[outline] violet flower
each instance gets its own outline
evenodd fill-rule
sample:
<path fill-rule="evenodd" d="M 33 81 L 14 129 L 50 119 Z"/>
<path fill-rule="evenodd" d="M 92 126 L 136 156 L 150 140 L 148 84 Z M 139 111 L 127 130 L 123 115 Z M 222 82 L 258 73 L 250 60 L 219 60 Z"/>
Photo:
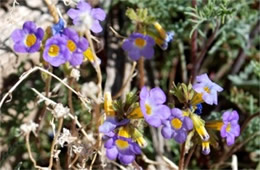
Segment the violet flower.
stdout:
<path fill-rule="evenodd" d="M 67 36 L 67 49 L 68 47 L 70 54 L 70 58 L 69 56 L 68 60 L 72 66 L 76 66 L 80 65 L 83 61 L 84 55 L 83 57 L 83 53 L 88 47 L 88 42 L 85 38 L 81 37 L 79 37 L 76 31 L 72 29 L 68 28 L 65 28 L 63 31 L 63 35 Z"/>
<path fill-rule="evenodd" d="M 240 134 L 240 125 L 238 124 L 239 116 L 237 112 L 238 111 L 227 111 L 225 112 L 224 113 L 222 117 L 223 123 L 223 124 L 220 131 L 221 133 L 221 137 L 226 138 L 227 142 L 228 147 L 229 146 L 233 144 L 234 144 L 235 138 L 236 136 L 237 138 Z"/>
<path fill-rule="evenodd" d="M 164 120 L 162 131 L 161 131 L 163 136 L 167 139 L 174 138 L 178 143 L 182 143 L 186 141 L 187 136 L 187 132 L 193 128 L 193 124 L 191 119 L 187 116 L 183 116 L 183 114 L 181 110 L 177 108 L 175 108 L 171 110 L 171 114 L 169 118 L 165 121 Z"/>
<path fill-rule="evenodd" d="M 164 93 L 161 89 L 157 87 L 152 89 L 149 92 L 148 89 L 145 87 L 144 86 L 141 90 L 140 95 L 140 106 L 145 119 L 147 123 L 151 125 L 151 126 L 158 127 L 161 125 L 164 120 L 168 119 L 171 113 L 169 107 L 163 104 L 166 100 L 166 97 Z"/>
<path fill-rule="evenodd" d="M 84 30 L 89 29 L 95 33 L 98 33 L 102 31 L 102 27 L 101 27 L 99 22 L 104 20 L 106 16 L 105 12 L 103 9 L 99 8 L 93 8 L 87 3 L 83 1 L 80 1 L 77 5 L 77 9 L 70 9 L 67 13 L 72 20 L 73 20 L 73 24 L 82 30 Z"/>
<path fill-rule="evenodd" d="M 45 48 L 43 54 L 43 59 L 47 62 L 51 64 L 53 66 L 57 67 L 64 63 L 68 60 L 70 56 L 70 52 L 68 48 L 67 47 L 67 40 L 66 36 L 62 36 L 58 34 L 57 34 L 46 41 Z"/>
<path fill-rule="evenodd" d="M 223 88 L 218 85 L 210 80 L 206 73 L 196 77 L 196 82 L 193 86 L 193 89 L 200 95 L 202 95 L 203 100 L 208 104 L 212 105 L 215 104 L 217 105 L 218 103 L 217 96 L 217 92 L 219 92 L 223 91 Z M 197 102 L 196 104 L 198 104 Z"/>
<path fill-rule="evenodd" d="M 132 139 L 119 136 L 114 136 L 106 141 L 105 145 L 104 145 L 106 149 L 106 156 L 111 160 L 115 160 L 117 157 L 121 163 L 125 165 L 127 165 L 131 163 L 135 160 L 135 155 L 140 154 L 141 152 L 141 150 L 137 143 L 133 142 Z"/>
<path fill-rule="evenodd" d="M 32 53 L 38 51 L 40 48 L 42 38 L 43 40 L 44 32 L 42 28 L 36 28 L 36 27 L 35 23 L 31 21 L 28 21 L 23 24 L 23 28 L 21 29 L 17 29 L 12 32 L 11 37 L 13 39 L 14 43 L 14 51 L 24 53 Z"/>
<path fill-rule="evenodd" d="M 61 34 L 63 31 L 65 27 L 65 23 L 63 19 L 61 18 L 60 17 L 58 23 L 54 24 L 52 27 L 52 35 Z"/>
<path fill-rule="evenodd" d="M 154 51 L 153 46 L 155 45 L 155 41 L 150 36 L 141 34 L 142 33 L 134 33 L 130 35 L 128 39 L 125 40 L 122 46 L 122 47 L 127 53 L 129 57 L 133 60 L 137 60 L 142 56 L 147 59 L 151 59 L 153 57 L 154 53 Z"/>
<path fill-rule="evenodd" d="M 112 97 L 110 92 L 105 92 L 104 97 L 104 108 L 106 116 L 106 119 L 104 123 L 100 126 L 99 127 L 99 132 L 103 133 L 108 136 L 112 136 L 109 134 L 113 134 L 114 129 L 118 127 L 118 126 L 122 126 L 128 123 L 129 123 L 130 120 L 128 119 L 124 119 L 120 121 L 117 121 L 116 117 L 115 112 L 113 109 L 112 104 Z"/>
<path fill-rule="evenodd" d="M 111 133 L 109 132 L 113 132 L 113 130 L 119 126 L 121 126 L 125 125 L 131 121 L 128 119 L 124 119 L 120 121 L 117 121 L 115 117 L 107 117 L 106 121 L 100 126 L 99 127 L 99 132 L 106 134 L 104 135 Z"/>

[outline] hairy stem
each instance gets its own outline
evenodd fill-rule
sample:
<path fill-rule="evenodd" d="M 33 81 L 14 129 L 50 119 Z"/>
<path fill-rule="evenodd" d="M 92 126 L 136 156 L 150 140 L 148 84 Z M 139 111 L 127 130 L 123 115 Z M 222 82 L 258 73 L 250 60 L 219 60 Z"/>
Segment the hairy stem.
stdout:
<path fill-rule="evenodd" d="M 59 21 L 59 17 L 55 6 L 51 1 L 52 0 L 44 0 L 44 1 L 46 4 L 48 8 L 50 13 L 54 19 L 54 22 L 57 23 Z"/>
<path fill-rule="evenodd" d="M 141 89 L 144 85 L 145 84 L 144 81 L 144 58 L 142 57 L 138 60 L 138 64 L 139 76 L 139 88 Z"/>
<path fill-rule="evenodd" d="M 43 169 L 43 168 L 37 165 L 36 161 L 33 157 L 31 150 L 30 143 L 30 138 L 29 140 L 30 136 L 30 133 L 29 133 L 27 134 L 26 135 L 26 145 L 28 152 L 30 160 L 33 162 L 35 168 L 39 169 Z"/>
<path fill-rule="evenodd" d="M 135 75 L 134 73 L 136 66 L 136 62 L 133 62 L 133 64 L 132 68 L 128 77 L 121 88 L 118 93 L 113 96 L 113 99 L 115 99 L 119 97 L 123 92 L 127 85 Z"/>
<path fill-rule="evenodd" d="M 96 70 L 98 78 L 98 89 L 99 87 L 98 95 L 99 103 L 102 96 L 102 75 L 100 66 L 97 62 L 95 66 L 94 66 Z M 91 36 L 91 34 L 90 30 L 87 30 L 86 32 L 86 36 L 90 45 L 90 47 L 94 57 L 95 57 L 95 61 L 97 58 L 97 57 L 94 46 Z"/>
<path fill-rule="evenodd" d="M 192 59 L 191 57 L 192 65 L 192 75 L 195 75 L 195 68 L 197 56 L 197 30 L 195 30 L 192 35 L 191 42 L 191 55 Z M 192 7 L 195 8 L 197 4 L 196 0 L 192 0 Z M 193 20 L 195 19 L 194 17 Z"/>
<path fill-rule="evenodd" d="M 58 137 L 60 134 L 63 124 L 63 120 L 64 120 L 63 118 L 59 118 L 58 127 L 58 129 L 53 140 L 50 153 L 49 165 L 48 168 L 51 169 L 53 165 L 53 160 L 54 152 Z"/>
<path fill-rule="evenodd" d="M 184 166 L 185 152 L 185 144 L 184 142 L 181 146 L 181 153 L 179 162 L 178 166 L 179 164 L 179 170 L 184 170 Z"/>
<path fill-rule="evenodd" d="M 214 31 L 206 42 L 207 42 L 206 44 L 200 53 L 200 54 L 196 60 L 195 65 L 193 66 L 194 68 L 192 78 L 192 82 L 196 81 L 195 80 L 195 78 L 199 71 L 202 65 L 202 62 L 204 58 L 205 57 L 207 52 L 209 48 L 212 44 L 216 37 L 217 33 L 217 32 L 219 29 L 219 24 L 217 21 L 216 27 Z"/>

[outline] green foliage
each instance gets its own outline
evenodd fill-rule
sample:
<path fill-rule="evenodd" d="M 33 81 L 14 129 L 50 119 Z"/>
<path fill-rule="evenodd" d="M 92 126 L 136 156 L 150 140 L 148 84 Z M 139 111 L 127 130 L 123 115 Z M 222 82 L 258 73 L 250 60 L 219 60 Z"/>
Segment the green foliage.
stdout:
<path fill-rule="evenodd" d="M 230 4 L 228 0 L 209 0 L 207 4 L 205 5 L 199 5 L 194 8 L 187 7 L 187 12 L 184 13 L 187 15 L 192 18 L 188 20 L 196 25 L 193 26 L 193 28 L 190 33 L 190 38 L 192 34 L 196 29 L 198 29 L 202 24 L 206 23 L 210 23 L 212 29 L 213 27 L 213 29 L 218 26 L 217 25 L 221 21 L 222 24 L 224 24 L 226 20 L 226 18 L 231 17 L 234 13 L 235 9 L 230 6 Z M 201 31 L 199 29 L 199 31 L 205 38 L 205 34 Z"/>
<path fill-rule="evenodd" d="M 234 85 L 238 86 L 249 87 L 258 87 L 259 85 L 259 73 L 260 75 L 259 68 L 256 66 L 259 66 L 259 62 L 253 61 L 252 61 L 245 67 L 244 71 L 239 73 L 239 75 L 229 75 L 228 78 L 232 81 Z"/>
<path fill-rule="evenodd" d="M 183 83 L 179 84 L 178 83 L 177 87 L 173 81 L 173 89 L 169 91 L 171 92 L 170 93 L 177 97 L 178 101 L 182 103 L 187 103 L 192 100 L 193 97 L 195 92 L 194 91 L 192 88 L 192 86 L 190 83 L 187 87 L 187 85 Z"/>
<path fill-rule="evenodd" d="M 147 24 L 151 24 L 155 21 L 154 18 L 148 15 L 148 11 L 147 9 L 143 9 L 141 8 L 140 10 L 140 8 L 135 11 L 133 10 L 135 9 L 129 8 L 126 11 L 126 16 L 127 16 L 133 21 L 139 23 Z"/>
<path fill-rule="evenodd" d="M 130 92 L 126 95 L 126 99 L 125 100 L 121 99 L 117 100 L 113 102 L 113 108 L 117 114 L 118 119 L 119 118 L 123 118 L 127 116 L 129 114 L 136 108 L 139 106 L 138 102 L 137 102 L 139 98 L 139 96 L 135 94 L 137 93 L 133 91 L 131 92 Z"/>

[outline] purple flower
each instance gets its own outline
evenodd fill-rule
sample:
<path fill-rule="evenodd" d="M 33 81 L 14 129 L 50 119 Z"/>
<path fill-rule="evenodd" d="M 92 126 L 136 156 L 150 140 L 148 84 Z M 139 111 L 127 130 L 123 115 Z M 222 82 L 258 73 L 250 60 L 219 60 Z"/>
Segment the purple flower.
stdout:
<path fill-rule="evenodd" d="M 45 48 L 43 54 L 43 59 L 49 63 L 53 66 L 57 67 L 66 62 L 67 62 L 70 56 L 70 52 L 68 48 L 67 47 L 67 40 L 66 36 L 62 36 L 58 34 L 57 34 L 46 41 Z"/>
<path fill-rule="evenodd" d="M 132 33 L 129 38 L 125 40 L 122 46 L 122 47 L 127 53 L 129 57 L 133 60 L 137 60 L 141 57 L 143 56 L 144 57 L 147 59 L 151 59 L 152 58 L 154 54 L 154 50 L 153 47 L 155 44 L 155 42 L 150 36 L 141 34 L 142 33 Z"/>
<path fill-rule="evenodd" d="M 99 132 L 106 134 L 104 135 L 111 133 L 109 132 L 113 132 L 113 130 L 119 126 L 122 126 L 127 124 L 127 122 L 128 124 L 130 120 L 128 119 L 124 119 L 120 121 L 117 121 L 115 117 L 108 117 L 104 123 L 99 127 Z"/>
<path fill-rule="evenodd" d="M 116 117 L 116 114 L 114 110 L 113 111 L 113 107 L 112 102 L 113 104 L 111 93 L 109 92 L 105 92 L 104 97 L 104 109 L 107 117 L 105 121 L 99 128 L 99 132 L 105 133 L 104 134 L 109 136 L 110 133 L 114 131 L 114 129 L 118 127 L 118 126 L 122 126 L 128 123 L 129 123 L 129 121 L 128 119 L 124 119 L 120 121 L 117 121 L 115 115 Z"/>
<path fill-rule="evenodd" d="M 63 31 L 65 27 L 65 23 L 63 19 L 61 18 L 60 17 L 58 23 L 54 24 L 52 27 L 52 35 L 61 34 Z"/>
<path fill-rule="evenodd" d="M 117 157 L 121 163 L 125 165 L 132 163 L 135 159 L 135 155 L 140 154 L 141 152 L 141 150 L 137 143 L 133 142 L 130 138 L 127 138 L 119 136 L 114 136 L 106 141 L 105 145 L 104 145 L 106 149 L 106 156 L 111 160 L 115 160 Z"/>
<path fill-rule="evenodd" d="M 193 86 L 193 88 L 194 90 L 201 95 L 202 95 L 203 100 L 208 104 L 212 105 L 213 103 L 217 105 L 218 103 L 217 96 L 217 92 L 219 92 L 223 91 L 223 88 L 218 85 L 210 80 L 206 73 L 196 77 L 197 84 L 196 82 Z"/>
<path fill-rule="evenodd" d="M 79 37 L 76 31 L 72 29 L 68 28 L 65 28 L 63 31 L 63 35 L 67 36 L 67 41 L 66 43 L 70 53 L 70 58 L 69 56 L 68 60 L 72 66 L 76 66 L 81 64 L 83 61 L 83 57 L 84 59 L 83 53 L 88 47 L 88 42 L 85 38 L 81 37 Z"/>
<path fill-rule="evenodd" d="M 91 7 L 88 3 L 81 1 L 77 4 L 77 9 L 70 9 L 67 13 L 72 20 L 73 20 L 73 24 L 83 30 L 89 29 L 95 33 L 98 33 L 102 31 L 102 27 L 101 27 L 99 22 L 104 20 L 106 16 L 106 15 L 103 9 L 99 8 L 91 8 Z"/>
<path fill-rule="evenodd" d="M 44 32 L 42 28 L 36 28 L 36 27 L 35 23 L 31 21 L 28 21 L 23 24 L 23 29 L 18 29 L 14 30 L 11 36 L 15 44 L 14 45 L 14 49 L 16 52 L 27 53 L 32 53 L 38 51 L 40 48 L 42 38 L 43 40 Z"/>
<path fill-rule="evenodd" d="M 154 88 L 149 91 L 148 90 L 145 86 L 141 89 L 140 96 L 140 106 L 145 119 L 147 123 L 151 125 L 151 126 L 158 127 L 161 125 L 164 120 L 168 119 L 171 113 L 169 108 L 168 107 L 168 106 L 162 104 L 166 101 L 166 97 L 163 91 L 159 88 Z"/>
<path fill-rule="evenodd" d="M 187 132 L 193 128 L 193 124 L 191 119 L 189 117 L 185 116 L 183 116 L 183 114 L 181 110 L 177 108 L 175 108 L 171 110 L 171 114 L 169 118 L 165 122 L 164 120 L 162 131 L 161 131 L 163 136 L 168 139 L 173 138 L 179 143 L 183 143 L 186 140 L 187 136 Z"/>
<path fill-rule="evenodd" d="M 221 128 L 221 137 L 226 138 L 227 142 L 228 147 L 229 146 L 233 144 L 234 144 L 235 138 L 236 136 L 237 138 L 240 134 L 240 127 L 238 123 L 239 117 L 237 111 L 227 111 L 225 112 L 224 113 L 222 117 L 223 123 L 223 124 Z"/>

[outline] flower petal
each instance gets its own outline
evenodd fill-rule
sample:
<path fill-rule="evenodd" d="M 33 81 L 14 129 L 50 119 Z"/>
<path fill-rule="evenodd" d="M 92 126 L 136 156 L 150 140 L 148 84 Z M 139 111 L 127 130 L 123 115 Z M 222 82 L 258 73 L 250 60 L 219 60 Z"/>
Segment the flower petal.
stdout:
<path fill-rule="evenodd" d="M 172 133 L 173 135 L 172 128 L 170 127 L 164 126 L 161 131 L 163 137 L 167 139 L 173 138 L 172 137 Z"/>
<path fill-rule="evenodd" d="M 74 20 L 76 18 L 78 18 L 81 12 L 79 10 L 73 9 L 69 9 L 69 12 L 68 10 L 67 14 L 70 18 Z"/>
<path fill-rule="evenodd" d="M 28 51 L 26 47 L 23 42 L 17 42 L 14 46 L 14 51 L 22 53 L 27 53 Z"/>
<path fill-rule="evenodd" d="M 84 58 L 82 53 L 73 53 L 70 59 L 69 60 L 69 61 L 72 66 L 76 66 L 80 65 L 83 61 L 83 57 Z"/>
<path fill-rule="evenodd" d="M 106 150 L 106 156 L 109 158 L 107 159 L 114 160 L 116 159 L 118 155 L 118 151 L 116 147 L 115 146 L 111 148 Z"/>
<path fill-rule="evenodd" d="M 104 147 L 109 149 L 113 147 L 114 146 L 114 142 L 113 138 L 110 138 L 105 142 Z"/>
<path fill-rule="evenodd" d="M 102 28 L 98 20 L 93 20 L 93 23 L 90 29 L 91 29 L 91 31 L 95 32 L 93 33 L 98 33 L 102 32 L 103 29 Z"/>
<path fill-rule="evenodd" d="M 149 93 L 148 88 L 144 86 L 145 87 L 142 87 L 140 94 L 140 99 L 142 100 L 146 100 L 146 99 L 149 95 Z"/>
<path fill-rule="evenodd" d="M 158 115 L 158 118 L 162 119 L 160 120 L 164 120 L 168 119 L 171 114 L 171 112 L 168 106 L 164 105 L 160 105 L 158 106 L 154 109 L 155 114 L 154 112 L 154 114 Z"/>
<path fill-rule="evenodd" d="M 235 136 L 229 133 L 228 135 L 227 133 L 227 145 L 230 146 L 234 144 L 235 140 Z"/>
<path fill-rule="evenodd" d="M 132 42 L 128 39 L 124 40 L 124 41 L 122 45 L 123 50 L 128 51 L 130 51 L 133 47 L 133 42 Z"/>
<path fill-rule="evenodd" d="M 160 119 L 157 118 L 157 116 L 153 116 L 149 117 L 145 117 L 146 122 L 150 125 L 155 127 L 159 127 L 162 123 Z"/>
<path fill-rule="evenodd" d="M 89 46 L 87 39 L 83 37 L 81 37 L 77 44 L 78 50 L 79 48 L 82 52 L 86 50 L 87 50 L 87 49 Z"/>
<path fill-rule="evenodd" d="M 187 132 L 184 130 L 178 130 L 180 131 L 175 131 L 177 132 L 173 134 L 173 138 L 177 141 L 175 142 L 181 143 L 185 142 L 185 141 L 187 137 Z"/>
<path fill-rule="evenodd" d="M 42 40 L 44 36 L 44 32 L 42 28 L 38 28 L 36 32 L 36 37 L 40 40 Z"/>
<path fill-rule="evenodd" d="M 15 44 L 16 43 L 20 41 L 23 41 L 25 37 L 26 34 L 25 34 L 23 30 L 19 29 L 17 29 L 13 31 L 11 35 L 11 37 Z"/>
<path fill-rule="evenodd" d="M 99 125 L 99 132 L 106 133 L 107 133 L 115 129 L 116 128 L 116 124 L 113 123 L 109 121 L 105 121 L 100 127 Z"/>
<path fill-rule="evenodd" d="M 227 131 L 226 133 L 227 124 L 224 124 L 221 128 L 220 132 L 221 134 L 222 139 L 223 138 L 227 137 Z"/>
<path fill-rule="evenodd" d="M 77 4 L 77 8 L 83 11 L 87 11 L 86 12 L 91 10 L 91 6 L 89 5 L 90 4 L 83 1 L 81 1 Z"/>
<path fill-rule="evenodd" d="M 132 51 L 128 51 L 128 55 L 132 60 L 137 61 L 139 58 L 140 60 L 141 54 L 140 56 L 140 51 L 139 51 L 135 49 L 130 50 Z"/>
<path fill-rule="evenodd" d="M 118 159 L 119 157 L 120 162 L 125 165 L 127 165 L 133 162 L 135 158 L 135 155 L 127 155 L 119 154 Z"/>
<path fill-rule="evenodd" d="M 158 104 L 162 104 L 166 101 L 166 97 L 165 93 L 160 89 L 162 88 L 157 87 L 150 90 L 150 98 L 154 103 Z"/>
<path fill-rule="evenodd" d="M 151 48 L 150 46 L 146 46 L 140 51 L 140 55 L 145 57 L 147 59 L 152 59 L 154 55 L 154 48 L 153 47 Z"/>
<path fill-rule="evenodd" d="M 102 21 L 105 19 L 106 15 L 105 11 L 103 9 L 99 8 L 94 8 L 91 10 L 91 14 L 95 20 L 96 19 Z"/>
<path fill-rule="evenodd" d="M 36 27 L 35 23 L 31 21 L 28 21 L 24 23 L 23 26 L 23 30 L 25 30 L 29 33 L 34 33 L 36 31 Z"/>
<path fill-rule="evenodd" d="M 193 128 L 193 124 L 192 120 L 188 117 L 185 116 L 184 119 L 184 123 L 183 121 L 184 125 L 182 126 L 184 126 L 186 130 L 191 130 Z"/>

